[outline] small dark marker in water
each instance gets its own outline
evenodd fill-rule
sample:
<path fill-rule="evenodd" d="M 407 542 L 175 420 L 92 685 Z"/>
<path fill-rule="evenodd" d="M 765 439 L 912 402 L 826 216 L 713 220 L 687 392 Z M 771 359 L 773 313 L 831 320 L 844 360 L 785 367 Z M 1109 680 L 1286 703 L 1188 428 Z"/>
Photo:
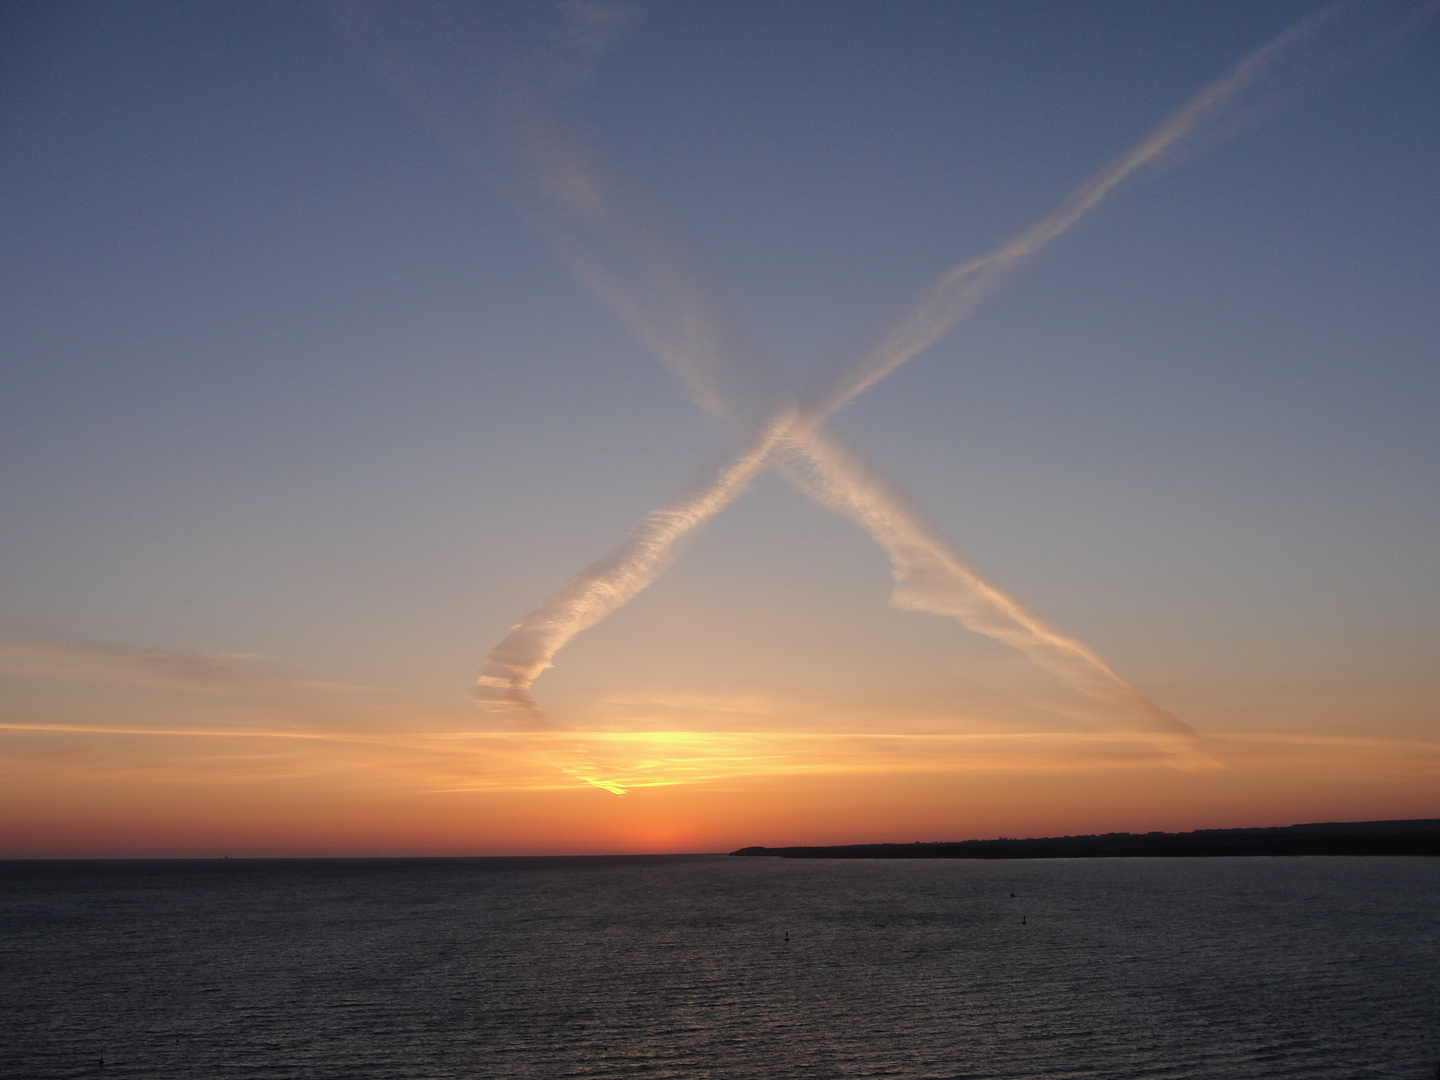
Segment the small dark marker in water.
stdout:
<path fill-rule="evenodd" d="M 1026 925 L 1026 916 L 1022 916 L 1022 925 Z"/>
<path fill-rule="evenodd" d="M 1015 898 L 1017 894 L 1012 891 L 1010 894 L 1010 898 Z"/>
<path fill-rule="evenodd" d="M 789 941 L 788 930 L 784 935 L 784 941 L 788 942 Z"/>

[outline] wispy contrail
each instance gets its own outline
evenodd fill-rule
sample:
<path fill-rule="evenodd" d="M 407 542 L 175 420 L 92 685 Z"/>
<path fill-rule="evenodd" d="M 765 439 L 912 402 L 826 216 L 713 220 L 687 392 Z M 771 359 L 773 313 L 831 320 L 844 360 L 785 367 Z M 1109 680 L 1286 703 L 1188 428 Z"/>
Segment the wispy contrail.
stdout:
<path fill-rule="evenodd" d="M 940 533 L 887 484 L 869 473 L 836 443 L 814 429 L 805 438 L 786 443 L 791 453 L 778 463 L 783 475 L 812 498 L 859 525 L 887 552 L 895 581 L 892 606 L 954 618 L 963 626 L 1018 649 L 1039 666 L 1063 678 L 1075 688 L 1113 707 L 1141 730 L 1194 736 L 1194 730 L 1143 697 L 1083 644 L 1057 630 L 971 569 Z"/>
<path fill-rule="evenodd" d="M 751 439 L 743 452 L 717 469 L 714 474 L 665 506 L 649 513 L 618 549 L 569 580 L 539 608 L 515 624 L 505 638 L 487 656 L 475 690 L 476 699 L 491 705 L 515 710 L 518 717 L 538 720 L 541 716 L 527 692 L 536 677 L 549 666 L 552 658 L 573 636 L 607 616 L 649 585 L 674 559 L 683 540 L 741 494 L 769 464 L 772 453 L 790 427 L 790 417 L 779 417 Z"/>
<path fill-rule="evenodd" d="M 808 494 L 860 525 L 888 552 L 896 580 L 895 605 L 950 616 L 976 631 L 1014 646 L 1085 693 L 1114 705 L 1149 731 L 1190 732 L 1189 728 L 1147 701 L 1083 645 L 1055 631 L 964 564 L 937 532 L 906 510 L 902 499 L 821 434 L 821 426 L 830 414 L 944 336 L 966 317 L 1007 272 L 1073 226 L 1131 173 L 1168 152 L 1252 84 L 1274 59 L 1344 7 L 1338 2 L 1314 12 L 1241 61 L 1230 73 L 1192 97 L 1132 149 L 1110 163 L 1048 214 L 1000 248 L 944 273 L 842 378 L 798 413 L 788 408 L 708 483 L 649 515 L 616 552 L 584 571 L 518 624 L 487 658 L 476 694 L 483 699 L 534 711 L 527 690 L 572 635 L 599 621 L 649 584 L 676 557 L 677 545 L 742 493 L 760 471 L 780 461 L 784 475 Z M 724 335 L 712 315 L 720 307 L 693 290 L 696 283 L 672 276 L 666 284 L 686 297 L 679 306 L 646 304 L 559 228 L 546 231 L 587 284 L 611 305 L 652 351 L 682 376 L 700 405 L 716 415 L 735 416 L 725 391 L 711 376 L 725 368 Z M 549 188 L 570 193 L 566 216 L 626 237 L 626 247 L 644 251 L 649 265 L 669 263 L 663 237 L 606 199 L 607 186 L 592 168 L 596 158 L 542 124 L 532 126 L 532 155 L 566 181 Z"/>
<path fill-rule="evenodd" d="M 684 245 L 675 241 L 682 228 L 657 211 L 659 200 L 637 189 L 635 182 L 619 173 L 548 103 L 542 89 L 528 79 L 505 83 L 503 116 L 495 127 L 508 156 L 521 164 L 524 178 L 505 183 L 515 202 L 578 278 L 621 319 L 643 346 L 673 371 L 701 410 L 738 428 L 761 426 L 794 397 L 789 381 L 745 328 L 744 322 Z"/>
<path fill-rule="evenodd" d="M 1325 22 L 1337 15 L 1350 0 L 1336 0 L 1289 27 L 1266 45 L 1246 56 L 1227 76 L 1203 88 L 1136 145 L 1103 168 L 1044 217 L 994 251 L 958 265 L 935 280 L 908 311 L 880 337 L 874 347 L 828 391 L 818 396 L 812 408 L 816 424 L 949 333 L 1011 269 L 1071 228 L 1134 171 L 1158 159 L 1230 103 L 1261 76 L 1278 55 L 1292 48 Z"/>

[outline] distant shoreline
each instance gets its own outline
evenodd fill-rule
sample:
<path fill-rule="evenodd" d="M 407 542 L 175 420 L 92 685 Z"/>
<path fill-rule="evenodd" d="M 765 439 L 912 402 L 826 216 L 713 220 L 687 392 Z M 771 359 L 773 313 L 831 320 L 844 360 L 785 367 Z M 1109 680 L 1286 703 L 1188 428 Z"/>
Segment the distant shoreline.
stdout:
<path fill-rule="evenodd" d="M 1180 833 L 1124 833 L 1020 839 L 1004 838 L 947 842 L 884 843 L 833 846 L 747 847 L 730 853 L 735 856 L 841 859 L 1011 859 L 1361 855 L 1440 855 L 1440 819 L 1298 824 L 1285 827 L 1200 830 Z"/>

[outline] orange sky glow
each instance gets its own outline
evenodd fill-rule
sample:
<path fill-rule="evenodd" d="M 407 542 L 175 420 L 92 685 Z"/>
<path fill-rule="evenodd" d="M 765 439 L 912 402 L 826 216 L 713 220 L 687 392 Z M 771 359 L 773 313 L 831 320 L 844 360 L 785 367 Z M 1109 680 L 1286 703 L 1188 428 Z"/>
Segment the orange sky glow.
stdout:
<path fill-rule="evenodd" d="M 7 857 L 480 854 L 725 851 L 741 846 L 958 839 L 1282 824 L 1313 820 L 1401 818 L 1433 815 L 1440 772 L 1440 743 L 1419 735 L 1363 738 L 1348 734 L 1208 733 L 1198 746 L 1164 735 L 1072 730 L 1027 731 L 910 717 L 907 725 L 842 714 L 842 731 L 815 708 L 787 728 L 780 703 L 692 696 L 612 702 L 605 730 L 479 731 L 469 707 L 428 708 L 362 688 L 306 683 L 253 661 L 33 642 L 10 647 L 5 669 L 11 721 L 0 724 L 0 855 Z"/>

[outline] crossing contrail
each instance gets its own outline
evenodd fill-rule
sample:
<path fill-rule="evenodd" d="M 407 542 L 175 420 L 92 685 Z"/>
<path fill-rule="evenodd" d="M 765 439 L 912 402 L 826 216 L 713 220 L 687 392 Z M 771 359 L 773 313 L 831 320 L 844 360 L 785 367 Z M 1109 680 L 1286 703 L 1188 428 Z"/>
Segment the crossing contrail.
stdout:
<path fill-rule="evenodd" d="M 1265 45 L 1246 56 L 1231 72 L 1194 95 L 1139 143 L 1106 165 L 1049 213 L 996 250 L 957 266 L 938 277 L 900 319 L 881 335 L 874 347 L 827 392 L 820 395 L 812 408 L 817 423 L 948 334 L 1019 262 L 1037 253 L 1079 221 L 1134 171 L 1158 159 L 1222 110 L 1264 74 L 1276 57 L 1299 44 L 1310 33 L 1340 13 L 1350 0 L 1338 0 L 1301 19 Z"/>
<path fill-rule="evenodd" d="M 1227 75 L 1201 90 L 1128 151 L 1109 163 L 1046 215 L 999 248 L 943 273 L 841 378 L 801 409 L 788 402 L 731 461 L 681 497 L 648 515 L 616 551 L 570 580 L 538 609 L 523 618 L 487 657 L 475 693 L 481 701 L 538 714 L 527 691 L 569 639 L 623 605 L 670 565 L 684 541 L 746 490 L 758 473 L 774 466 L 801 491 L 860 526 L 888 553 L 895 581 L 894 606 L 952 617 L 970 629 L 1012 646 L 1083 693 L 1106 703 L 1141 730 L 1194 736 L 1193 730 L 1145 699 L 1084 645 L 1054 629 L 971 569 L 936 530 L 906 506 L 906 501 L 823 433 L 823 423 L 835 411 L 952 331 L 1011 270 L 1071 228 L 1137 169 L 1154 162 L 1220 114 L 1284 53 L 1345 7 L 1342 1 L 1317 10 L 1241 60 Z M 558 216 L 542 227 L 584 283 L 609 304 L 647 347 L 683 379 L 698 404 L 712 414 L 737 422 L 750 411 L 734 399 L 737 367 L 773 395 L 784 379 L 756 362 L 761 353 L 737 332 L 709 285 L 689 272 L 652 216 L 630 204 L 598 166 L 598 155 L 553 121 L 536 123 L 532 112 L 523 145 Z M 594 242 L 597 232 L 612 240 L 610 251 Z M 628 265 L 616 273 L 616 250 Z"/>
<path fill-rule="evenodd" d="M 964 627 L 1016 648 L 1039 666 L 1059 676 L 1076 689 L 1112 707 L 1138 730 L 1194 736 L 1194 730 L 1143 697 L 1083 644 L 1057 630 L 973 570 L 936 529 L 880 478 L 871 475 L 836 443 L 817 430 L 787 443 L 788 454 L 776 466 L 796 487 L 865 530 L 888 555 L 895 584 L 891 602 L 897 609 L 923 611 L 957 620 Z"/>
<path fill-rule="evenodd" d="M 550 666 L 554 654 L 575 635 L 630 601 L 673 562 L 683 540 L 741 494 L 769 464 L 775 449 L 791 425 L 788 417 L 780 417 L 752 438 L 744 450 L 676 499 L 649 513 L 616 550 L 570 579 L 539 608 L 522 618 L 486 657 L 474 696 L 484 703 L 513 710 L 517 716 L 537 720 L 541 715 L 527 691 L 537 676 Z"/>

